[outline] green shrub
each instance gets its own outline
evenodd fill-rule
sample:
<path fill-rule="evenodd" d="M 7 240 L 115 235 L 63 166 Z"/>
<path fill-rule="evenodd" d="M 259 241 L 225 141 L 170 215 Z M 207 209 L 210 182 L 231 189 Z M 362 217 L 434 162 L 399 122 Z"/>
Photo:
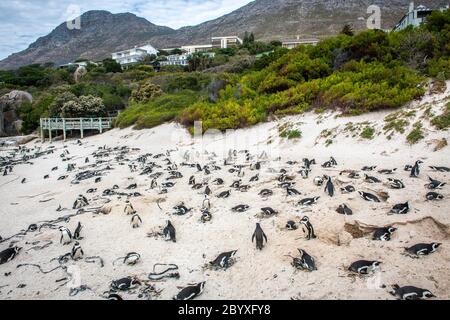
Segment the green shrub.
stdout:
<path fill-rule="evenodd" d="M 441 130 L 444 130 L 450 127 L 450 103 L 447 103 L 445 111 L 440 115 L 436 116 L 433 119 L 432 117 L 431 123 L 436 127 Z"/>
<path fill-rule="evenodd" d="M 374 135 L 375 131 L 375 129 L 371 127 L 368 126 L 364 128 L 361 133 L 360 136 L 365 139 L 372 139 Z"/>
<path fill-rule="evenodd" d="M 424 138 L 422 127 L 421 123 L 418 122 L 413 125 L 413 130 L 408 134 L 406 138 L 407 140 L 410 144 L 414 144 L 418 142 L 420 140 Z"/>

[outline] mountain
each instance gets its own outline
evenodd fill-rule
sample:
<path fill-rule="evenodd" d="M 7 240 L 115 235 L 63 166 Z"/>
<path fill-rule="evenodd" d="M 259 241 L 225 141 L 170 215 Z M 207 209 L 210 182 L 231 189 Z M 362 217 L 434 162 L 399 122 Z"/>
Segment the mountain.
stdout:
<path fill-rule="evenodd" d="M 79 58 L 96 59 L 101 59 L 110 56 L 111 52 L 129 48 L 143 43 L 155 36 L 172 34 L 174 30 L 168 27 L 154 25 L 145 19 L 130 13 L 113 14 L 107 11 L 88 11 L 81 16 L 81 28 L 70 30 L 65 22 L 56 27 L 51 33 L 38 39 L 25 50 L 11 55 L 0 62 L 0 69 L 10 69 L 32 63 L 39 63 L 52 62 L 57 65 L 71 62 Z"/>
<path fill-rule="evenodd" d="M 254 33 L 257 39 L 266 40 L 293 38 L 298 35 L 302 37 L 321 37 L 335 34 L 341 30 L 344 24 L 351 23 L 356 31 L 366 28 L 366 19 L 371 15 L 366 12 L 370 5 L 378 5 L 381 9 L 382 29 L 391 29 L 408 9 L 410 0 L 256 0 L 230 13 L 216 19 L 195 26 L 185 27 L 175 30 L 167 27 L 155 25 L 144 19 L 130 13 L 112 14 L 106 11 L 88 11 L 81 16 L 81 30 L 69 30 L 64 22 L 48 35 L 40 38 L 25 50 L 10 56 L 0 62 L 0 69 L 9 69 L 32 63 L 52 62 L 59 64 L 70 62 L 79 58 L 100 59 L 107 57 L 113 52 L 139 45 L 147 41 L 158 48 L 195 44 L 209 43 L 211 36 L 242 35 L 247 31 Z M 447 0 L 421 0 L 419 4 L 434 8 L 449 4 Z"/>

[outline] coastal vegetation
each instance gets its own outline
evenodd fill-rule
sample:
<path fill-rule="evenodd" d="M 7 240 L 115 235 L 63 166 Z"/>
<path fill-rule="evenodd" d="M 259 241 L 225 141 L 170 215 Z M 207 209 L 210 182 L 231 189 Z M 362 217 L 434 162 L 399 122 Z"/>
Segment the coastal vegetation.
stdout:
<path fill-rule="evenodd" d="M 203 121 L 203 129 L 215 128 L 221 130 L 247 127 L 267 120 L 274 116 L 285 116 L 309 111 L 322 112 L 327 109 L 339 111 L 343 115 L 355 115 L 385 109 L 394 109 L 421 97 L 425 92 L 426 79 L 437 78 L 441 83 L 450 78 L 450 11 L 432 13 L 425 23 L 415 29 L 411 27 L 399 32 L 386 32 L 379 30 L 369 30 L 357 33 L 347 27 L 337 36 L 324 39 L 315 46 L 303 46 L 290 50 L 282 48 L 279 42 L 266 43 L 255 41 L 254 36 L 247 34 L 243 45 L 236 48 L 216 50 L 214 57 L 199 55 L 192 56 L 187 68 L 157 70 L 151 59 L 123 70 L 111 58 L 87 67 L 87 72 L 78 82 L 73 79 L 74 68 L 56 68 L 50 65 L 34 65 L 22 67 L 13 71 L 0 71 L 0 94 L 13 89 L 23 89 L 33 94 L 33 102 L 23 106 L 20 111 L 23 122 L 22 130 L 27 133 L 36 129 L 42 116 L 62 116 L 69 115 L 84 116 L 97 112 L 103 114 L 114 114 L 121 109 L 114 125 L 120 127 L 151 128 L 164 122 L 176 120 L 190 129 L 197 120 Z M 408 123 L 407 116 L 400 118 L 393 116 L 386 120 L 385 132 L 404 132 Z M 444 129 L 449 127 L 449 106 L 442 114 L 434 116 L 431 120 L 435 128 Z M 373 136 L 372 127 L 363 128 L 361 137 L 369 139 Z M 411 141 L 417 141 L 421 128 L 415 127 L 411 133 Z M 92 102 L 93 109 L 80 108 L 79 104 L 86 101 Z M 301 132 L 291 132 L 290 137 L 299 136 Z"/>

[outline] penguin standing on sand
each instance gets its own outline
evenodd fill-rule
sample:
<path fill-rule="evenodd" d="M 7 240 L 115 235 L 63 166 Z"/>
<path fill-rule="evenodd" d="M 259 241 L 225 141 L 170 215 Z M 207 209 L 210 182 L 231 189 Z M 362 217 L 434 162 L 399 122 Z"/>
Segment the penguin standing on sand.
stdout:
<path fill-rule="evenodd" d="M 82 228 L 83 228 L 80 222 L 78 222 L 78 224 L 75 230 L 73 235 L 73 239 L 77 240 L 81 240 L 83 238 L 80 235 Z"/>
<path fill-rule="evenodd" d="M 331 197 L 333 197 L 335 188 L 334 189 L 334 184 L 332 182 L 331 177 L 328 177 L 324 191 Z"/>
<path fill-rule="evenodd" d="M 419 166 L 424 162 L 420 160 L 417 160 L 414 165 L 411 169 L 410 173 L 410 177 L 418 177 L 420 172 L 420 168 Z"/>
<path fill-rule="evenodd" d="M 203 292 L 205 284 L 205 282 L 200 282 L 200 283 L 183 288 L 178 294 L 173 297 L 173 300 L 191 300 L 198 296 Z"/>
<path fill-rule="evenodd" d="M 176 234 L 175 229 L 169 219 L 168 221 L 167 219 L 165 228 L 163 229 L 163 233 L 166 241 L 171 241 L 176 242 Z"/>
<path fill-rule="evenodd" d="M 60 242 L 61 243 L 64 245 L 71 243 L 72 239 L 72 235 L 69 229 L 65 227 L 61 226 L 59 229 L 61 233 Z"/>
<path fill-rule="evenodd" d="M 137 214 L 133 214 L 132 218 L 131 219 L 131 224 L 132 228 L 138 228 L 142 223 L 142 221 L 139 215 Z"/>
<path fill-rule="evenodd" d="M 316 238 L 316 236 L 314 232 L 314 229 L 307 216 L 304 216 L 300 221 L 300 223 L 306 227 L 308 233 L 306 239 L 307 237 L 307 241 L 308 240 Z"/>
<path fill-rule="evenodd" d="M 252 236 L 252 241 L 253 243 L 256 237 L 256 247 L 258 250 L 262 250 L 263 246 L 264 238 L 267 244 L 267 237 L 261 227 L 259 223 L 256 223 L 256 227 L 254 232 Z"/>
<path fill-rule="evenodd" d="M 83 258 L 84 253 L 79 242 L 77 241 L 76 241 L 72 249 L 71 254 L 71 258 L 74 260 L 78 260 L 82 258 Z"/>
<path fill-rule="evenodd" d="M 136 213 L 136 212 L 133 207 L 130 201 L 128 200 L 126 200 L 126 204 L 124 208 L 124 213 L 126 213 L 126 215 L 131 215 Z"/>
<path fill-rule="evenodd" d="M 157 187 L 158 185 L 158 184 L 155 178 L 153 179 L 152 179 L 150 187 L 150 189 L 153 189 Z"/>

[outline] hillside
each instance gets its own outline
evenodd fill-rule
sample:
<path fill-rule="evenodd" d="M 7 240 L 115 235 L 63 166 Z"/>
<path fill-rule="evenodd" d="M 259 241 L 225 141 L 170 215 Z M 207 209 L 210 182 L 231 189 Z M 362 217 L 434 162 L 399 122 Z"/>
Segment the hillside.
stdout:
<path fill-rule="evenodd" d="M 167 27 L 157 26 L 131 13 L 113 14 L 106 11 L 89 11 L 82 15 L 82 30 L 68 30 L 64 22 L 46 36 L 38 39 L 25 50 L 10 56 L 0 62 L 0 69 L 11 69 L 31 63 L 53 62 L 57 64 L 67 63 L 78 58 L 99 59 L 105 58 L 112 52 L 131 47 L 148 41 L 158 48 L 209 42 L 210 36 L 237 34 L 242 36 L 246 31 L 253 32 L 258 39 L 266 40 L 291 38 L 297 35 L 320 37 L 336 34 L 346 23 L 352 23 L 357 31 L 366 28 L 367 7 L 372 4 L 379 5 L 382 11 L 382 28 L 389 29 L 395 25 L 408 7 L 409 0 L 378 0 L 374 1 L 364 0 L 353 1 L 345 0 L 256 0 L 224 16 L 195 26 L 185 27 L 175 30 Z M 448 4 L 446 0 L 423 0 L 419 3 L 432 7 Z"/>

